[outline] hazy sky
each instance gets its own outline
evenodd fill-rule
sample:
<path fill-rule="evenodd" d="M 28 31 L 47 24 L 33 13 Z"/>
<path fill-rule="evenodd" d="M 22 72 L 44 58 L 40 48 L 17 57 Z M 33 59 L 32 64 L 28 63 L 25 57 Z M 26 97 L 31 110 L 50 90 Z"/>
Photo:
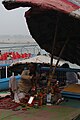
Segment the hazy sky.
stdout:
<path fill-rule="evenodd" d="M 24 35 L 29 34 L 29 30 L 28 30 L 27 26 L 24 16 L 25 11 L 29 8 L 21 8 L 10 10 L 6 10 L 4 6 L 2 5 L 2 1 L 4 0 L 0 0 L 0 35 L 9 35 L 20 34 Z"/>

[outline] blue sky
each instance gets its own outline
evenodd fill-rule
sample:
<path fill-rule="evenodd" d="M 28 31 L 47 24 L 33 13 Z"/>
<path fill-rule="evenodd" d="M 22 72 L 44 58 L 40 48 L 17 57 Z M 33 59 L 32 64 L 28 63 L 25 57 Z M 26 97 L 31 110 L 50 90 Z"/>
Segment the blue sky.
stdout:
<path fill-rule="evenodd" d="M 5 9 L 3 5 L 2 4 L 2 0 L 0 0 L 0 35 L 9 35 L 20 34 L 24 35 L 29 34 L 29 30 L 28 30 L 27 26 L 24 16 L 25 11 L 29 8 L 20 8 L 12 10 L 9 10 L 9 11 Z"/>

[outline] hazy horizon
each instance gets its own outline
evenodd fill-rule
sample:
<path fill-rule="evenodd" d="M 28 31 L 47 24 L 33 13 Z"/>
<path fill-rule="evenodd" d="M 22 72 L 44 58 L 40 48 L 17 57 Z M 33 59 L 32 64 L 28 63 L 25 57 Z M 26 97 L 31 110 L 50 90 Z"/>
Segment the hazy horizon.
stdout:
<path fill-rule="evenodd" d="M 19 8 L 11 10 L 6 10 L 2 3 L 3 0 L 0 0 L 0 35 L 30 35 L 26 22 L 25 17 L 24 18 L 25 11 L 26 11 L 30 8 L 25 7 L 27 8 Z"/>
<path fill-rule="evenodd" d="M 36 41 L 29 35 L 0 35 L 0 44 L 4 44 L 9 43 L 7 44 L 17 43 L 21 44 L 22 43 L 35 43 L 36 45 Z"/>

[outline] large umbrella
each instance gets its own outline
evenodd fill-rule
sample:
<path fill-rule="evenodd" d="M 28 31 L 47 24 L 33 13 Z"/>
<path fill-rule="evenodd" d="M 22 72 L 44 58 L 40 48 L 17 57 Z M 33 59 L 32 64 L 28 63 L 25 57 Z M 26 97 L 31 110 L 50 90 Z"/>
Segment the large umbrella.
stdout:
<path fill-rule="evenodd" d="M 10 66 L 20 63 L 40 63 L 44 64 L 42 63 L 46 64 L 50 64 L 51 57 L 47 55 L 37 55 L 39 56 L 35 56 L 28 59 L 20 60 L 22 61 L 12 63 Z M 53 65 L 55 65 L 57 61 L 57 59 L 53 59 Z M 59 61 L 59 65 L 62 65 L 64 62 L 65 61 Z"/>
<path fill-rule="evenodd" d="M 20 7 L 31 7 L 30 10 L 25 13 L 26 22 L 27 22 L 30 32 L 32 36 L 40 46 L 41 48 L 46 50 L 46 51 L 51 53 L 52 55 L 52 60 L 54 56 L 56 56 L 63 59 L 68 61 L 72 63 L 76 63 L 76 64 L 80 65 L 80 19 L 79 12 L 77 12 L 80 7 L 80 1 L 78 0 L 4 0 L 3 3 L 6 8 L 8 10 Z M 52 65 L 52 61 L 51 59 L 51 63 Z"/>

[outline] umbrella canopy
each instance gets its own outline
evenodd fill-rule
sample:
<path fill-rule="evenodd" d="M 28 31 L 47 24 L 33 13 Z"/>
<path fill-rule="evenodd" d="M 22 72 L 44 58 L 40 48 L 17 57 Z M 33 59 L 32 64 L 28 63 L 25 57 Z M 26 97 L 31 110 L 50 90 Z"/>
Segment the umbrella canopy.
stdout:
<path fill-rule="evenodd" d="M 39 55 L 28 59 L 26 59 L 19 62 L 25 63 L 27 62 L 32 63 L 30 62 L 37 63 L 45 63 L 50 64 L 50 62 L 51 58 L 48 56 L 43 55 Z M 55 65 L 57 61 L 56 59 L 53 59 L 53 65 Z"/>
<path fill-rule="evenodd" d="M 22 61 L 12 63 L 10 66 L 20 63 L 43 63 L 50 64 L 50 62 L 51 58 L 47 55 L 39 55 L 28 59 L 20 60 Z M 55 65 L 57 61 L 57 59 L 53 59 L 53 65 Z M 60 65 L 62 65 L 64 63 L 60 61 L 59 64 Z"/>
<path fill-rule="evenodd" d="M 52 55 L 52 48 L 53 50 L 53 55 L 59 57 L 59 54 L 62 59 L 72 62 L 70 63 L 75 63 L 79 65 L 80 65 L 80 19 L 79 21 L 80 16 L 78 10 L 79 12 L 80 5 L 80 1 L 78 0 L 41 0 L 7 0 L 3 1 L 4 6 L 9 10 L 14 8 L 21 7 L 31 7 L 31 9 L 25 13 L 26 23 L 27 21 L 28 27 L 32 36 L 40 46 L 41 48 L 46 50 L 46 51 L 51 53 Z M 60 54 L 62 49 L 65 44 L 64 51 L 63 49 L 61 56 Z M 66 42 L 67 41 L 69 42 Z"/>
<path fill-rule="evenodd" d="M 40 55 L 27 59 L 22 60 L 17 62 L 13 62 L 10 66 L 13 66 L 19 64 L 34 63 L 39 63 L 44 64 L 42 63 L 49 64 L 50 64 L 51 57 L 48 55 Z M 72 63 L 62 60 L 60 60 L 58 65 L 60 66 L 64 64 L 64 63 L 68 63 L 71 69 L 72 68 L 80 68 L 79 66 L 75 64 L 70 64 Z M 57 59 L 53 59 L 53 65 L 56 65 Z"/>
<path fill-rule="evenodd" d="M 37 63 L 48 63 L 46 64 L 50 63 L 50 57 L 48 56 L 42 55 L 38 55 L 40 56 L 36 56 L 28 59 L 26 59 L 19 62 L 26 63 L 27 62 L 32 63 L 30 62 Z M 54 60 L 54 64 L 55 64 L 57 60 Z"/>

